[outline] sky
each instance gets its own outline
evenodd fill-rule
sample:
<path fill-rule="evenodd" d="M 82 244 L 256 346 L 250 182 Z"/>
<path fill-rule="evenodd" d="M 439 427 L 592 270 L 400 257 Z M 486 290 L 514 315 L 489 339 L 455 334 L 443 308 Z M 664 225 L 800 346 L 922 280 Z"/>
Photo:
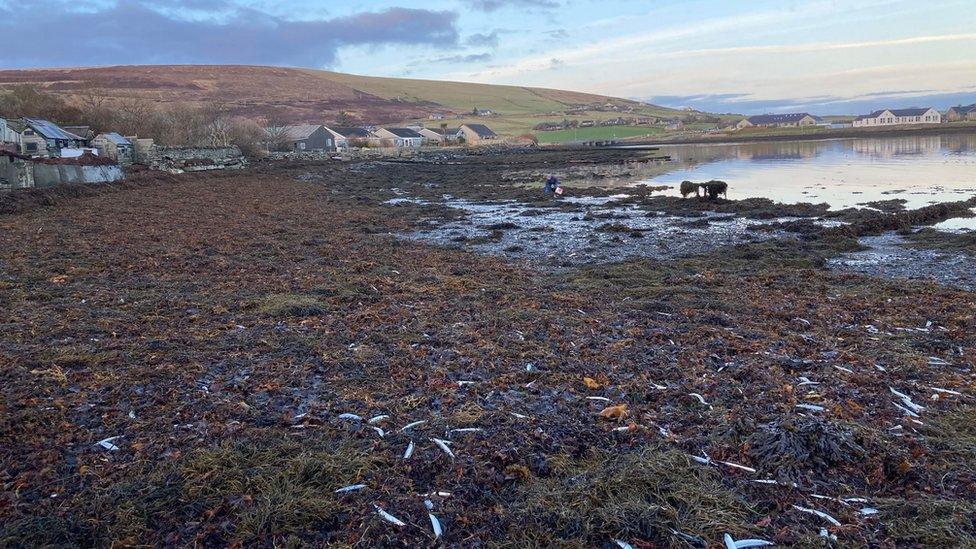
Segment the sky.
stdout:
<path fill-rule="evenodd" d="M 819 114 L 857 114 L 883 107 L 934 106 L 941 108 L 976 101 L 976 5 L 973 0 L 751 0 L 635 1 L 613 0 L 433 0 L 426 2 L 399 0 L 292 0 L 0 0 L 0 35 L 23 37 L 22 47 L 0 47 L 0 68 L 16 68 L 176 63 L 253 64 L 317 68 L 368 75 L 537 86 L 591 92 L 713 112 L 757 113 L 807 111 Z"/>

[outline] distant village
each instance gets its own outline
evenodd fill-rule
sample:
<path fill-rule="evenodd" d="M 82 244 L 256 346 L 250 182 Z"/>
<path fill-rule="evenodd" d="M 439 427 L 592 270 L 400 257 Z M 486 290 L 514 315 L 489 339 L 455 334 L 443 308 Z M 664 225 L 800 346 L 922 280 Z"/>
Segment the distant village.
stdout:
<path fill-rule="evenodd" d="M 958 106 L 950 108 L 943 113 L 932 107 L 893 109 L 881 109 L 865 115 L 858 116 L 848 121 L 830 121 L 824 118 L 807 113 L 766 114 L 746 117 L 735 124 L 734 129 L 741 130 L 752 128 L 781 128 L 815 126 L 822 126 L 835 129 L 844 128 L 859 128 L 904 126 L 926 124 L 940 124 L 948 122 L 976 121 L 976 104 L 965 106 Z"/>
<path fill-rule="evenodd" d="M 208 146 L 159 146 L 150 138 L 123 135 L 117 132 L 94 133 L 89 126 L 61 126 L 45 119 L 25 117 L 17 119 L 0 118 L 0 189 L 45 187 L 63 184 L 113 182 L 124 178 L 123 167 L 136 164 L 174 173 L 245 167 L 245 154 L 238 146 L 227 143 Z M 485 124 L 468 123 L 453 127 L 441 122 L 435 129 L 416 125 L 403 127 L 300 125 L 281 125 L 261 128 L 258 140 L 265 156 L 302 155 L 307 158 L 326 158 L 335 153 L 369 149 L 385 155 L 424 147 L 479 146 L 494 143 L 499 136 Z"/>
<path fill-rule="evenodd" d="M 184 111 L 177 109 L 167 114 L 168 125 L 160 126 L 159 132 L 170 134 L 164 146 L 150 136 L 125 135 L 122 131 L 111 131 L 111 122 L 99 124 L 97 132 L 85 125 L 60 125 L 40 117 L 0 118 L 0 189 L 43 187 L 65 184 L 111 182 L 123 179 L 125 166 L 136 164 L 173 173 L 245 167 L 248 155 L 277 158 L 297 157 L 326 159 L 337 155 L 403 155 L 428 147 L 477 147 L 498 142 L 499 136 L 486 123 L 462 123 L 462 115 L 429 114 L 429 123 L 390 127 L 338 124 L 273 124 L 262 127 L 250 121 L 226 120 L 216 110 Z M 691 113 L 685 118 L 661 118 L 636 114 L 631 107 L 622 107 L 609 103 L 548 115 L 579 116 L 594 111 L 619 113 L 602 121 L 564 118 L 561 122 L 541 122 L 533 128 L 539 132 L 606 126 L 662 125 L 666 131 L 684 131 L 686 123 L 713 125 L 713 131 L 735 132 L 763 128 L 872 128 L 976 121 L 976 104 L 953 107 L 944 112 L 931 108 L 883 109 L 854 118 L 836 117 L 826 118 L 807 113 L 763 114 L 730 121 L 703 113 Z M 471 115 L 489 120 L 496 115 L 491 109 L 474 108 Z M 515 142 L 537 144 L 536 137 L 526 133 Z M 129 113 L 129 120 L 144 114 L 137 109 Z M 456 116 L 455 127 L 446 122 Z M 113 120 L 110 111 L 105 120 Z"/>

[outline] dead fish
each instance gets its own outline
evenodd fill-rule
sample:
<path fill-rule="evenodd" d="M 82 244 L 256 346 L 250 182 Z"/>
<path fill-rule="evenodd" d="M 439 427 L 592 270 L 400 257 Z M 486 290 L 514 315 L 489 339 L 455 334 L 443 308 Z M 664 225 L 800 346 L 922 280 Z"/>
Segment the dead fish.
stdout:
<path fill-rule="evenodd" d="M 467 433 L 482 432 L 485 430 L 482 428 L 456 428 L 458 429 L 453 429 L 449 432 L 454 433 Z"/>
<path fill-rule="evenodd" d="M 610 402 L 610 399 L 605 397 L 593 396 L 588 396 L 587 399 L 589 400 L 605 402 Z"/>
<path fill-rule="evenodd" d="M 841 523 L 836 519 L 830 515 L 821 511 L 809 508 L 793 505 L 792 507 L 797 510 L 803 512 L 815 515 L 826 520 L 832 524 L 836 526 L 841 526 Z"/>
<path fill-rule="evenodd" d="M 459 386 L 472 385 L 477 383 L 474 381 L 459 380 L 457 382 Z"/>
<path fill-rule="evenodd" d="M 419 420 L 421 421 L 417 421 L 410 423 L 399 429 L 399 433 L 410 429 L 417 426 L 427 423 L 427 421 L 425 420 Z"/>
<path fill-rule="evenodd" d="M 361 421 L 362 417 L 356 414 L 350 413 L 343 413 L 338 416 L 338 419 L 345 420 Z"/>
<path fill-rule="evenodd" d="M 113 441 L 117 440 L 123 437 L 122 435 L 107 438 L 97 442 L 96 445 L 110 451 L 116 451 L 120 449 L 117 445 L 113 444 Z"/>
<path fill-rule="evenodd" d="M 854 374 L 855 372 L 851 369 L 835 365 L 834 368 L 847 373 Z"/>
<path fill-rule="evenodd" d="M 865 516 L 869 516 L 874 515 L 880 512 L 878 509 L 870 507 L 865 507 L 857 511 L 861 514 Z"/>
<path fill-rule="evenodd" d="M 896 396 L 900 398 L 905 407 L 909 408 L 914 412 L 919 413 L 925 409 L 925 407 L 915 404 L 908 395 L 900 392 L 889 386 L 889 390 Z"/>
<path fill-rule="evenodd" d="M 709 465 L 712 463 L 711 459 L 707 457 L 701 457 L 693 455 L 689 455 L 690 458 L 695 461 L 702 464 Z"/>
<path fill-rule="evenodd" d="M 649 382 L 652 387 L 657 390 L 666 390 L 667 388 L 666 386 L 660 385 L 652 381 Z"/>
<path fill-rule="evenodd" d="M 690 396 L 696 399 L 703 405 L 709 406 L 705 399 L 701 394 L 695 393 L 689 393 L 689 397 Z"/>
<path fill-rule="evenodd" d="M 413 441 L 410 441 L 403 455 L 403 460 L 410 459 L 414 451 L 415 446 Z"/>
<path fill-rule="evenodd" d="M 453 460 L 455 456 L 448 446 L 451 442 L 440 439 L 434 438 L 430 439 L 446 454 Z"/>
<path fill-rule="evenodd" d="M 823 411 L 826 409 L 822 406 L 809 404 L 800 403 L 802 404 L 796 404 L 795 407 L 812 411 Z"/>
<path fill-rule="evenodd" d="M 936 387 L 932 387 L 932 390 L 937 392 L 939 393 L 948 394 L 956 396 L 962 396 L 962 393 L 957 391 L 941 388 Z"/>
<path fill-rule="evenodd" d="M 429 520 L 430 520 L 433 532 L 436 539 L 440 538 L 443 532 L 441 525 L 439 521 L 434 514 L 428 513 Z"/>
<path fill-rule="evenodd" d="M 633 549 L 631 545 L 623 540 L 617 539 L 612 540 L 622 549 Z"/>
<path fill-rule="evenodd" d="M 895 406 L 907 415 L 913 418 L 917 418 L 921 417 L 918 414 L 911 410 L 900 405 L 896 402 L 893 402 L 894 407 Z"/>
<path fill-rule="evenodd" d="M 813 385 L 818 385 L 821 383 L 819 382 L 815 382 L 804 376 L 800 376 L 802 377 L 799 377 L 800 383 L 798 383 L 798 386 Z"/>
<path fill-rule="evenodd" d="M 756 539 L 752 539 L 734 540 L 730 534 L 726 533 L 724 536 L 724 541 L 727 549 L 746 549 L 756 547 L 772 546 L 774 543 L 766 540 Z"/>
<path fill-rule="evenodd" d="M 511 415 L 519 419 L 527 419 L 530 417 L 525 415 L 513 412 L 509 412 L 510 414 Z"/>
<path fill-rule="evenodd" d="M 391 416 L 387 415 L 378 415 L 371 418 L 367 421 L 367 423 L 372 424 L 376 424 L 385 420 L 389 418 Z"/>
<path fill-rule="evenodd" d="M 372 429 L 377 432 L 377 433 L 381 438 L 385 438 L 385 432 L 382 428 L 374 426 L 372 426 Z"/>
<path fill-rule="evenodd" d="M 340 488 L 335 490 L 334 493 L 344 493 L 361 490 L 367 486 L 364 484 L 356 484 Z"/>
<path fill-rule="evenodd" d="M 757 473 L 756 469 L 746 466 L 730 462 L 722 461 L 717 462 L 725 465 L 752 473 Z"/>
<path fill-rule="evenodd" d="M 385 520 L 393 524 L 401 527 L 406 525 L 403 521 L 388 513 L 377 505 L 373 504 L 374 507 L 378 514 Z"/>

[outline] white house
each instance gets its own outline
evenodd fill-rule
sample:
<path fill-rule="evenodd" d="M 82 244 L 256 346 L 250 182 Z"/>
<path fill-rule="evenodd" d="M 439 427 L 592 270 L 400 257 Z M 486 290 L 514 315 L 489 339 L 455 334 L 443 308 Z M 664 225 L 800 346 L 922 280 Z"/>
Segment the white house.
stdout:
<path fill-rule="evenodd" d="M 422 128 L 416 131 L 424 138 L 426 143 L 441 145 L 456 143 L 461 128 L 455 127 L 444 130 L 440 128 Z"/>
<path fill-rule="evenodd" d="M 391 146 L 397 148 L 421 148 L 425 137 L 412 129 L 399 127 L 401 128 L 380 128 L 375 131 L 374 135 L 379 138 L 382 146 Z"/>
<path fill-rule="evenodd" d="M 775 128 L 786 127 L 798 127 L 815 125 L 823 121 L 819 117 L 805 113 L 788 113 L 784 114 L 768 114 L 751 116 L 740 121 L 736 126 L 737 129 L 742 129 L 750 127 L 771 127 Z"/>
<path fill-rule="evenodd" d="M 375 137 L 368 129 L 361 127 L 326 127 L 325 128 L 334 138 L 334 144 L 337 149 L 348 149 L 352 147 L 364 147 Z"/>
<path fill-rule="evenodd" d="M 2 148 L 5 143 L 12 152 L 20 152 L 21 144 L 21 134 L 9 125 L 6 119 L 0 117 L 0 148 Z"/>
<path fill-rule="evenodd" d="M 856 118 L 853 122 L 853 127 L 870 127 L 904 125 L 915 124 L 938 124 L 942 122 L 942 117 L 941 113 L 933 108 L 886 109 L 875 111 L 867 115 L 863 115 Z"/>

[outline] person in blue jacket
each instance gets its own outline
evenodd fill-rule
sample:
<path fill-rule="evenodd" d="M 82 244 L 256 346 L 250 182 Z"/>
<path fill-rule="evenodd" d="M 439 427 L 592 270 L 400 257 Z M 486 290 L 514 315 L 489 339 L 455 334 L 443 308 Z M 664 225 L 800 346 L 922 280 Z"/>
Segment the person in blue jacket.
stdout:
<path fill-rule="evenodd" d="M 559 182 L 555 175 L 549 174 L 545 180 L 544 189 L 544 193 L 549 194 L 554 194 L 559 186 Z"/>

